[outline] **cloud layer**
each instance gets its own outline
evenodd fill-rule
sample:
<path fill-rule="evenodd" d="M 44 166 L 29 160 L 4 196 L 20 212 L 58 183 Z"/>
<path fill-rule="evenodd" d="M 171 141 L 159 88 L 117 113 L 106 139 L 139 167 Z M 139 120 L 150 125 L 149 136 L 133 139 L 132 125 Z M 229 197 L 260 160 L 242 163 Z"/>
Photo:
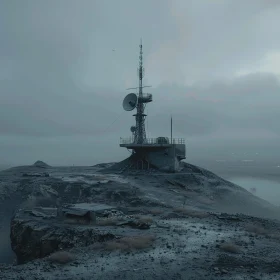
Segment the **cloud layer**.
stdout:
<path fill-rule="evenodd" d="M 169 135 L 170 114 L 174 115 L 174 134 L 188 140 L 188 154 L 190 158 L 226 156 L 233 151 L 260 151 L 278 156 L 279 128 L 278 122 L 280 115 L 277 105 L 280 101 L 279 68 L 276 62 L 280 60 L 280 38 L 276 36 L 279 24 L 280 1 L 255 0 L 254 4 L 242 1 L 160 1 L 131 1 L 127 0 L 113 1 L 66 0 L 56 1 L 15 0 L 0 2 L 0 134 L 0 146 L 4 162 L 20 164 L 42 159 L 54 164 L 89 164 L 101 161 L 120 159 L 128 153 L 118 147 L 119 136 L 130 136 L 129 127 L 135 123 L 131 113 L 122 111 L 121 102 L 126 93 L 125 88 L 137 85 L 138 44 L 142 36 L 144 44 L 145 83 L 154 87 L 148 90 L 154 94 L 154 102 L 148 105 L 147 136 Z"/>

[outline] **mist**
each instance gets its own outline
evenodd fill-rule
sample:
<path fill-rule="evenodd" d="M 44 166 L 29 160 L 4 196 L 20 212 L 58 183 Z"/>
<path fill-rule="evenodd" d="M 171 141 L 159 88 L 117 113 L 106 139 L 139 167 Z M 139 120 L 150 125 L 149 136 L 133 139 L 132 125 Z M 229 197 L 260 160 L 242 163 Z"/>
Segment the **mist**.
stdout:
<path fill-rule="evenodd" d="M 240 160 L 254 157 L 259 160 L 276 160 L 280 157 L 279 112 L 280 41 L 278 33 L 280 5 L 278 1 L 257 0 L 253 3 L 241 1 L 160 1 L 135 1 L 121 0 L 117 2 L 111 1 L 64 0 L 56 1 L 15 0 L 0 2 L 0 59 L 0 135 L 1 164 L 21 165 L 34 163 L 38 158 L 52 165 L 88 165 L 110 161 L 119 161 L 130 154 L 119 146 L 119 137 L 130 137 L 129 127 L 135 123 L 132 112 L 123 112 L 122 101 L 128 92 L 126 88 L 138 86 L 137 73 L 140 37 L 143 43 L 145 75 L 144 83 L 153 87 L 146 90 L 153 95 L 153 102 L 147 106 L 148 119 L 146 125 L 148 137 L 170 136 L 170 116 L 173 115 L 173 136 L 186 139 L 187 161 L 195 162 L 205 160 L 228 159 L 234 154 L 236 159 Z"/>

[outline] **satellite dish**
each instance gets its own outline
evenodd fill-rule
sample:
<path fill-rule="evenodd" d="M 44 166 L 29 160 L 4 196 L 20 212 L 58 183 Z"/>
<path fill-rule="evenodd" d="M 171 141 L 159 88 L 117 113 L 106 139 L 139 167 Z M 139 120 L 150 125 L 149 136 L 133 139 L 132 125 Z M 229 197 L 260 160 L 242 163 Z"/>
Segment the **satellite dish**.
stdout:
<path fill-rule="evenodd" d="M 136 127 L 135 126 L 131 126 L 130 130 L 133 134 L 136 130 Z"/>
<path fill-rule="evenodd" d="M 124 98 L 123 103 L 123 109 L 126 111 L 130 111 L 132 110 L 136 107 L 137 103 L 137 99 L 138 99 L 136 94 L 135 93 L 131 93 L 129 94 Z"/>

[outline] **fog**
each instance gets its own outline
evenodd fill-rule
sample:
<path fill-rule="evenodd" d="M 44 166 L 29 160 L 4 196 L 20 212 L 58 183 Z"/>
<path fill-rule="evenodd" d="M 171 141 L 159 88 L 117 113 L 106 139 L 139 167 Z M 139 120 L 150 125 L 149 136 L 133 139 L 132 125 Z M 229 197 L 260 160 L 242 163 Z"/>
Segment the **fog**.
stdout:
<path fill-rule="evenodd" d="M 186 138 L 187 147 L 187 160 L 194 162 L 198 160 L 228 158 L 235 154 L 237 159 L 256 157 L 261 160 L 276 159 L 280 157 L 280 112 L 278 108 L 280 103 L 280 39 L 278 35 L 280 20 L 280 2 L 271 0 L 229 1 L 145 0 L 141 1 L 127 0 L 112 1 L 79 0 L 42 1 L 32 0 L 2 0 L 0 4 L 0 138 L 1 164 L 15 165 L 32 163 L 39 159 L 53 165 L 87 165 L 101 162 L 121 160 L 130 153 L 119 147 L 119 137 L 130 137 L 129 127 L 134 124 L 133 112 L 123 112 L 122 101 L 127 92 L 126 88 L 137 86 L 137 73 L 140 37 L 143 43 L 145 75 L 144 84 L 154 86 L 146 90 L 153 95 L 154 101 L 147 106 L 148 119 L 146 125 L 148 137 L 170 136 L 170 117 L 172 113 L 174 126 L 173 136 Z"/>

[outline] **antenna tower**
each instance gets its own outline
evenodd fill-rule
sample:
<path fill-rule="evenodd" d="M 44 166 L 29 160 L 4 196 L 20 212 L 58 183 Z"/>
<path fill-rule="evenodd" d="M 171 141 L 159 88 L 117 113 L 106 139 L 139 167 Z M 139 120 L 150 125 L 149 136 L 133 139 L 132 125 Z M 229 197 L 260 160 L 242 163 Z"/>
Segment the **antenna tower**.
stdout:
<path fill-rule="evenodd" d="M 138 72 L 139 82 L 138 102 L 137 105 L 137 113 L 134 115 L 136 120 L 136 126 L 134 138 L 134 143 L 137 144 L 142 144 L 146 142 L 145 118 L 147 115 L 143 113 L 147 102 L 151 102 L 152 100 L 152 95 L 148 94 L 147 95 L 143 95 L 143 86 L 142 82 L 144 75 L 143 59 L 142 40 L 141 41 L 139 47 L 140 47 L 139 64 Z"/>
<path fill-rule="evenodd" d="M 152 101 L 152 94 L 147 93 L 143 94 L 143 88 L 147 87 L 151 87 L 149 86 L 143 86 L 142 81 L 144 76 L 143 57 L 142 45 L 142 41 L 141 39 L 140 45 L 139 66 L 138 71 L 139 83 L 139 87 L 133 88 L 128 88 L 131 89 L 139 89 L 138 95 L 134 93 L 130 93 L 124 98 L 123 102 L 123 106 L 124 110 L 129 111 L 134 110 L 136 107 L 137 111 L 133 116 L 135 116 L 136 124 L 134 128 L 134 133 L 133 144 L 143 144 L 147 142 L 146 136 L 145 125 L 145 117 L 147 116 L 144 112 L 147 103 Z"/>
<path fill-rule="evenodd" d="M 180 168 L 180 161 L 185 158 L 185 145 L 183 139 L 173 139 L 172 122 L 172 117 L 171 120 L 171 144 L 167 137 L 159 137 L 152 139 L 146 139 L 145 121 L 146 117 L 145 110 L 147 103 L 152 102 L 153 101 L 152 94 L 148 93 L 143 93 L 143 88 L 151 86 L 143 86 L 144 69 L 143 64 L 143 60 L 142 39 L 140 45 L 139 65 L 137 70 L 139 79 L 139 86 L 134 88 L 129 88 L 129 90 L 137 90 L 137 92 L 128 93 L 123 100 L 123 109 L 126 111 L 132 111 L 136 109 L 136 111 L 134 115 L 136 123 L 135 125 L 131 126 L 130 130 L 132 133 L 132 137 L 126 138 L 120 138 L 120 147 L 124 147 L 132 151 L 133 157 L 129 157 L 129 164 L 127 168 L 146 169 L 153 167 L 166 171 L 178 171 Z"/>

